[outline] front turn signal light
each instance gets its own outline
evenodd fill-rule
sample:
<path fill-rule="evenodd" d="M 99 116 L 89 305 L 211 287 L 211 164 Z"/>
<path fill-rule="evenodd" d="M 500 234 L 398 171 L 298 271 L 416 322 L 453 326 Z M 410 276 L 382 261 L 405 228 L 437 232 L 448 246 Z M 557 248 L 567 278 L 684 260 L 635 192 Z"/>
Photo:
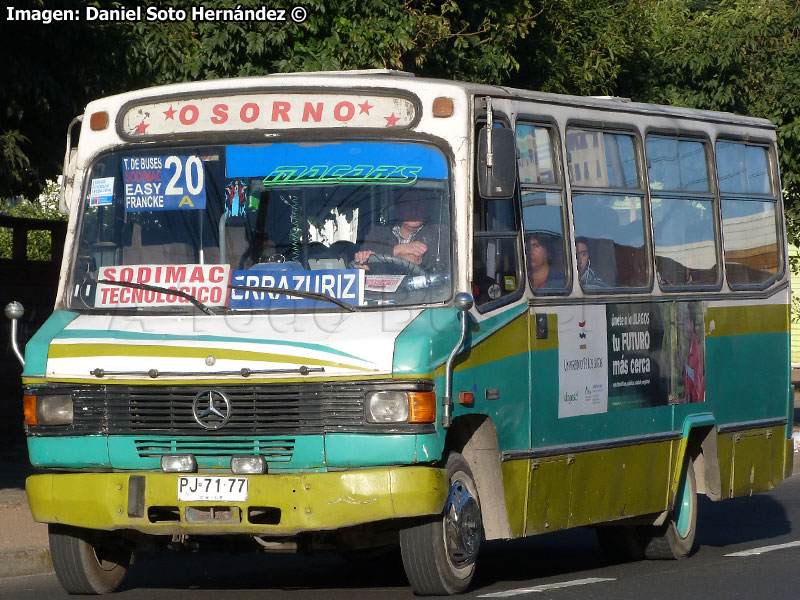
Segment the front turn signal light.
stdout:
<path fill-rule="evenodd" d="M 34 426 L 38 425 L 36 406 L 37 395 L 29 395 L 27 394 L 23 396 L 23 408 L 25 425 Z"/>
<path fill-rule="evenodd" d="M 427 391 L 423 392 L 408 392 L 409 402 L 409 423 L 433 423 L 436 418 L 436 394 L 432 391 Z"/>

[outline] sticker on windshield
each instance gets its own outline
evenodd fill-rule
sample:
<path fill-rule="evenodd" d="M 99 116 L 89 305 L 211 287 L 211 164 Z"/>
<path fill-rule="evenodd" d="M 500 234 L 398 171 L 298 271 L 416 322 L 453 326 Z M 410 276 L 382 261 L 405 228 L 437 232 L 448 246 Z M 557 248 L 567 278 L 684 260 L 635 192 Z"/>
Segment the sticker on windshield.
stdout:
<path fill-rule="evenodd" d="M 171 292 L 179 291 L 189 295 L 206 306 L 221 306 L 225 304 L 230 269 L 229 265 L 209 265 L 187 264 L 185 265 L 138 265 L 102 267 L 98 274 L 98 282 L 95 294 L 95 306 L 119 308 L 153 307 L 190 305 L 191 301 L 186 297 Z M 109 283 L 98 283 L 104 279 Z"/>
<path fill-rule="evenodd" d="M 200 156 L 168 155 L 170 156 L 141 156 L 123 157 L 123 177 L 126 212 L 145 212 L 156 211 L 205 209 L 206 203 L 205 174 Z"/>
<path fill-rule="evenodd" d="M 309 145 L 299 144 L 277 144 L 262 146 L 226 146 L 226 177 L 231 178 L 262 178 L 264 186 L 351 184 L 394 185 L 410 186 L 420 179 L 446 179 L 448 175 L 446 160 L 439 150 L 421 144 L 396 142 L 339 142 L 333 143 Z"/>
<path fill-rule="evenodd" d="M 229 308 L 249 309 L 272 308 L 327 308 L 336 307 L 331 301 L 293 295 L 289 292 L 294 291 L 302 293 L 318 294 L 336 299 L 354 306 L 363 304 L 364 288 L 364 271 L 359 269 L 343 270 L 266 270 L 255 268 L 248 270 L 236 270 L 232 272 L 230 297 L 228 304 Z M 286 292 L 246 289 L 237 289 L 232 286 L 242 286 L 250 288 L 275 288 Z M 275 269 L 281 268 L 279 263 L 274 263 Z"/>
<path fill-rule="evenodd" d="M 107 177 L 105 178 L 96 178 L 91 180 L 91 186 L 89 204 L 91 206 L 104 206 L 113 204 L 114 177 Z"/>
<path fill-rule="evenodd" d="M 365 290 L 373 292 L 392 293 L 396 292 L 406 275 L 400 274 L 373 275 L 367 274 L 365 284 Z"/>

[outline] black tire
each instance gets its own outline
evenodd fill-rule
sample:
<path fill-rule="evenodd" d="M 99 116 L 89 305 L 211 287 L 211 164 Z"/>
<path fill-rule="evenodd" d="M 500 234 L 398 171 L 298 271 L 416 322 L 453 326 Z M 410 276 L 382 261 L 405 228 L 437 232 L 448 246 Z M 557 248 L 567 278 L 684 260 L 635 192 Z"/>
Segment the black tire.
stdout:
<path fill-rule="evenodd" d="M 449 476 L 450 490 L 444 511 L 436 520 L 400 530 L 400 545 L 403 564 L 408 579 L 414 592 L 419 595 L 450 595 L 463 592 L 468 588 L 475 571 L 476 561 L 483 533 L 481 513 L 477 490 L 469 465 L 459 453 L 449 453 L 445 467 Z"/>
<path fill-rule="evenodd" d="M 595 529 L 598 541 L 605 554 L 611 559 L 618 562 L 636 561 L 645 559 L 645 550 L 649 540 L 643 533 L 643 528 L 631 525 L 612 525 L 596 527 Z"/>
<path fill-rule="evenodd" d="M 103 594 L 115 591 L 119 588 L 126 574 L 133 553 L 122 542 L 109 533 L 51 524 L 49 528 L 49 543 L 55 573 L 62 587 L 70 594 Z"/>
<path fill-rule="evenodd" d="M 667 523 L 659 527 L 654 528 L 649 541 L 645 549 L 645 554 L 648 559 L 669 560 L 686 558 L 694 548 L 697 522 L 697 488 L 692 458 L 688 458 L 685 462 L 678 489 Z"/>

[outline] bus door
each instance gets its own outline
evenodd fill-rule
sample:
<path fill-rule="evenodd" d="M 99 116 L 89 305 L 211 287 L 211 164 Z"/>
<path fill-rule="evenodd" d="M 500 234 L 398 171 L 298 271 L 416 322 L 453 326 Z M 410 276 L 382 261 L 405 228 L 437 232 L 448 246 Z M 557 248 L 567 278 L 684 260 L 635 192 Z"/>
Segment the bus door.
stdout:
<path fill-rule="evenodd" d="M 520 226 L 513 139 L 508 118 L 508 101 L 494 99 L 490 118 L 494 124 L 491 143 L 487 138 L 486 126 L 489 109 L 485 97 L 476 98 L 476 111 L 479 116 L 474 128 L 476 169 L 487 169 L 486 158 L 488 146 L 492 147 L 495 164 L 493 170 L 502 170 L 499 184 L 486 189 L 485 174 L 476 176 L 473 198 L 472 263 L 471 286 L 477 312 L 472 332 L 471 358 L 477 363 L 471 381 L 465 386 L 473 389 L 477 407 L 481 403 L 494 424 L 501 449 L 525 450 L 529 447 L 530 406 L 527 400 L 529 391 L 526 308 Z"/>

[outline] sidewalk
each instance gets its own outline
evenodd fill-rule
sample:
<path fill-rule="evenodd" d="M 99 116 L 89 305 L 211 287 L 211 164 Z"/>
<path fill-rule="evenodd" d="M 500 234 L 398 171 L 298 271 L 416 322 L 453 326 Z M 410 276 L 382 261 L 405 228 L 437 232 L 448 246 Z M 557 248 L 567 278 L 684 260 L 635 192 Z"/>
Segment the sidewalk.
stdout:
<path fill-rule="evenodd" d="M 34 472 L 28 461 L 26 446 L 17 442 L 3 448 L 0 454 L 0 578 L 51 572 L 52 566 L 48 545 L 47 526 L 33 521 L 27 502 L 24 488 L 25 478 Z"/>

